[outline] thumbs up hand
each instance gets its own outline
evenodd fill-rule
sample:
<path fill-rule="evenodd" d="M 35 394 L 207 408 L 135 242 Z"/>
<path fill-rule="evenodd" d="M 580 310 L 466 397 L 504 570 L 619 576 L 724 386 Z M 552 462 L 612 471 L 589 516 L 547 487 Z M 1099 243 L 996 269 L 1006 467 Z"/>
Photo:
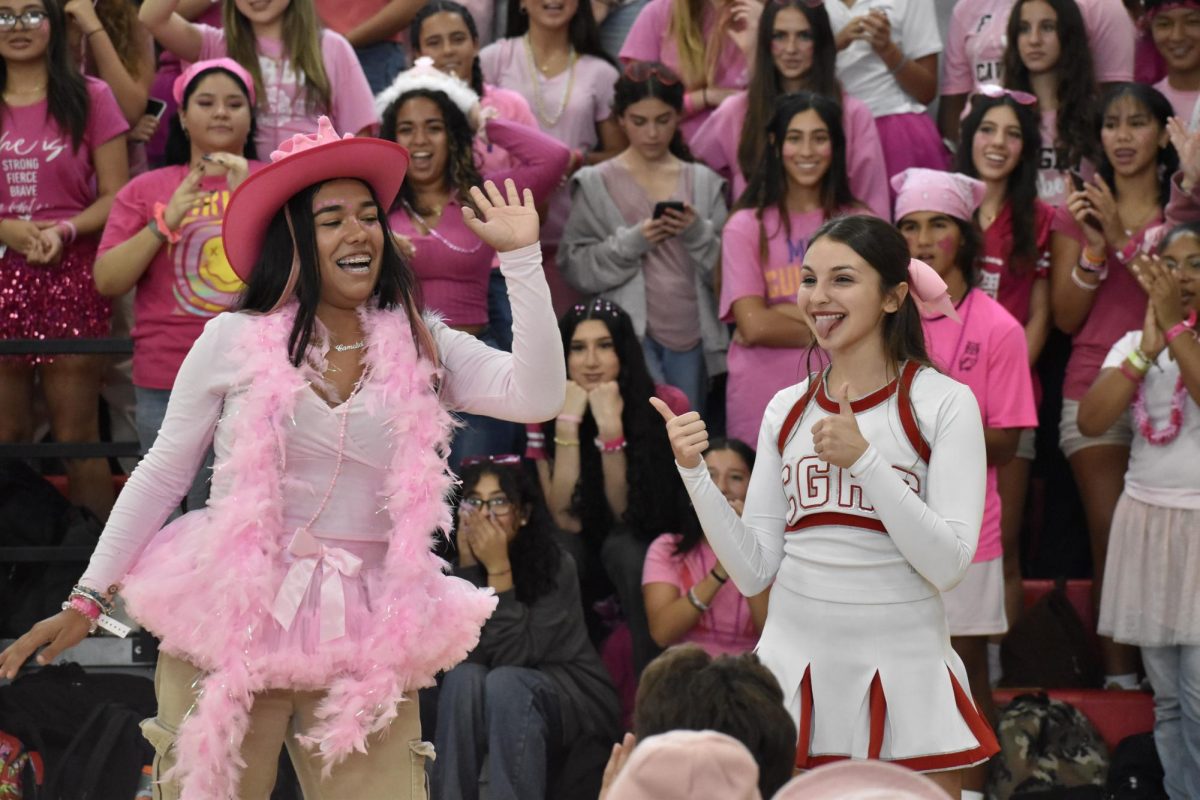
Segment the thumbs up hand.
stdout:
<path fill-rule="evenodd" d="M 848 469 L 859 459 L 868 447 L 868 443 L 862 436 L 849 401 L 849 385 L 844 383 L 839 393 L 839 415 L 822 418 L 812 428 L 813 441 L 816 455 L 829 464 Z"/>
<path fill-rule="evenodd" d="M 668 436 L 676 461 L 685 468 L 694 468 L 701 463 L 701 453 L 708 447 L 708 434 L 706 425 L 697 412 L 691 411 L 677 417 L 662 400 L 656 397 L 651 397 L 650 402 L 666 422 Z"/>

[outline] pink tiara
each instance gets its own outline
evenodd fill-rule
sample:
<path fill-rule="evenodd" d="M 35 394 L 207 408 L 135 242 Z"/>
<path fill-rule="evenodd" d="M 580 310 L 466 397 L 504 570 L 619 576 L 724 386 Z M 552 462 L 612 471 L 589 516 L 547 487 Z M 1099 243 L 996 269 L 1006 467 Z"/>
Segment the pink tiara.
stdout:
<path fill-rule="evenodd" d="M 291 138 L 280 143 L 279 147 L 269 155 L 272 163 L 278 162 L 292 155 L 343 140 L 354 138 L 353 134 L 347 133 L 343 136 L 339 137 L 330 120 L 327 116 L 321 115 L 318 120 L 317 132 L 311 135 L 301 134 L 295 134 Z"/>

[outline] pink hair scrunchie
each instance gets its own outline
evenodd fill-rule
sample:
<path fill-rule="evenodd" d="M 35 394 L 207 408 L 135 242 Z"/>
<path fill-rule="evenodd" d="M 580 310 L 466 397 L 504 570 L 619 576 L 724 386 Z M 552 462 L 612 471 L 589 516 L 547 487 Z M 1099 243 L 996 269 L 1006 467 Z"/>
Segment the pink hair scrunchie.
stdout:
<path fill-rule="evenodd" d="M 949 295 L 946 283 L 931 266 L 917 259 L 910 259 L 908 270 L 910 290 L 914 300 L 923 316 L 929 317 L 944 315 L 961 324 L 961 320 Z"/>

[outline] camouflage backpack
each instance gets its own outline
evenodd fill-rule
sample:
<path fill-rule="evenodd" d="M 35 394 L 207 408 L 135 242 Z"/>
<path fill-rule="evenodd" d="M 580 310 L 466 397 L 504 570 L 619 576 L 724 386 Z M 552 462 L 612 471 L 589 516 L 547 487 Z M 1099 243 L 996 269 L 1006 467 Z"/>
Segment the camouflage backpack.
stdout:
<path fill-rule="evenodd" d="M 1000 714 L 997 736 L 1002 750 L 992 762 L 988 784 L 988 796 L 1002 800 L 1026 793 L 1087 786 L 1104 787 L 1109 759 L 1107 749 L 1101 737 L 1087 718 L 1073 706 L 1040 693 L 1017 696 Z"/>

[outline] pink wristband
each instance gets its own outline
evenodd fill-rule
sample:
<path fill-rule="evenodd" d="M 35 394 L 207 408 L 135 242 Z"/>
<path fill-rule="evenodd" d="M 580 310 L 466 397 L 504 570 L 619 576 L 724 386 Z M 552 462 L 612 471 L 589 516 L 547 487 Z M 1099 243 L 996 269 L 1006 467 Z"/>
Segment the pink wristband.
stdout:
<path fill-rule="evenodd" d="M 1181 335 L 1185 333 L 1189 333 L 1196 337 L 1194 326 L 1196 322 L 1196 312 L 1192 310 L 1188 317 L 1170 328 L 1165 334 L 1165 340 L 1168 345 Z"/>
<path fill-rule="evenodd" d="M 178 243 L 181 239 L 181 233 L 177 230 L 172 230 L 166 222 L 165 215 L 166 205 L 157 201 L 154 205 L 154 220 L 160 233 L 169 243 L 174 244 Z"/>
<path fill-rule="evenodd" d="M 626 440 L 624 436 L 620 436 L 610 441 L 603 441 L 597 437 L 594 442 L 597 448 L 603 453 L 609 453 L 618 452 L 624 450 L 626 446 Z"/>
<path fill-rule="evenodd" d="M 1123 361 L 1119 364 L 1118 369 L 1122 375 L 1136 385 L 1141 383 L 1145 376 L 1133 368 L 1128 361 Z"/>
<path fill-rule="evenodd" d="M 561 414 L 557 416 L 557 420 L 569 423 L 577 424 L 581 424 L 583 419 L 581 415 L 565 414 Z"/>
<path fill-rule="evenodd" d="M 77 229 L 75 225 L 68 220 L 62 220 L 57 222 L 55 227 L 60 230 L 60 235 L 64 244 L 70 244 L 77 238 Z"/>
<path fill-rule="evenodd" d="M 68 604 L 70 608 L 80 613 L 91 621 L 95 622 L 102 615 L 102 610 L 99 605 L 80 595 L 73 595 L 69 600 Z"/>

